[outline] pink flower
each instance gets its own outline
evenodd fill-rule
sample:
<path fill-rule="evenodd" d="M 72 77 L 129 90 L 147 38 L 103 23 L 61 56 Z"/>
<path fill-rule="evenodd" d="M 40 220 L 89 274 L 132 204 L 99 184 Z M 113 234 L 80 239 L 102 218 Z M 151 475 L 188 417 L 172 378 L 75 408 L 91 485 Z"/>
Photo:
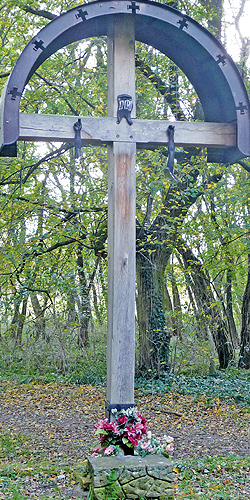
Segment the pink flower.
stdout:
<path fill-rule="evenodd" d="M 134 439 L 131 435 L 129 436 L 128 437 L 129 442 L 130 441 L 133 446 L 137 446 L 138 444 L 138 440 Z"/>
<path fill-rule="evenodd" d="M 169 453 L 173 453 L 174 449 L 174 445 L 171 443 L 169 444 L 167 444 L 166 448 L 166 452 Z"/>
<path fill-rule="evenodd" d="M 166 436 L 166 438 L 164 435 L 165 442 L 168 443 L 172 443 L 174 440 L 174 438 L 170 436 Z"/>
<path fill-rule="evenodd" d="M 106 419 L 98 421 L 99 422 L 95 424 L 94 427 L 95 429 L 99 429 L 100 428 L 106 430 L 107 424 L 109 423 L 107 417 Z"/>
<path fill-rule="evenodd" d="M 145 442 L 142 442 L 144 443 L 140 443 L 142 444 L 140 445 L 142 450 L 145 451 L 148 449 L 149 444 Z"/>
<path fill-rule="evenodd" d="M 110 455 L 114 452 L 114 448 L 112 446 L 108 446 L 104 451 L 104 455 Z"/>
<path fill-rule="evenodd" d="M 113 422 L 110 422 L 105 429 L 107 431 L 111 431 L 116 434 L 119 435 L 120 435 L 120 431 L 118 427 L 117 423 Z"/>

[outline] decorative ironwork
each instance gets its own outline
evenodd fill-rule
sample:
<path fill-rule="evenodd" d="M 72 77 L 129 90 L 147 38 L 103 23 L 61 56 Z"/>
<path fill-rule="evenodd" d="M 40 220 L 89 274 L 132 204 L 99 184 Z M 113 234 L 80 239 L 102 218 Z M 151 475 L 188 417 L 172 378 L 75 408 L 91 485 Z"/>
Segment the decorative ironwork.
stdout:
<path fill-rule="evenodd" d="M 75 159 L 80 158 L 81 156 L 81 133 L 82 125 L 81 120 L 82 119 L 78 118 L 78 121 L 74 123 L 75 137 Z"/>
<path fill-rule="evenodd" d="M 137 2 L 133 1 L 132 0 L 131 5 L 128 5 L 127 8 L 128 9 L 132 11 L 132 14 L 136 14 L 136 11 L 139 10 L 140 10 L 140 6 L 135 3 Z"/>
<path fill-rule="evenodd" d="M 169 140 L 168 145 L 168 159 L 167 164 L 163 171 L 164 175 L 172 181 L 176 183 L 180 182 L 179 179 L 175 176 L 173 172 L 175 159 L 175 153 L 174 134 L 175 128 L 173 125 L 169 125 L 167 131 L 168 136 Z"/>
<path fill-rule="evenodd" d="M 209 146 L 207 152 L 210 162 L 232 162 L 250 155 L 250 105 L 248 95 L 241 77 L 234 63 L 227 55 L 223 46 L 209 33 L 194 20 L 166 4 L 145 0 L 125 0 L 125 11 L 134 16 L 136 38 L 141 42 L 153 47 L 172 59 L 175 64 L 182 69 L 195 88 L 200 88 L 199 93 L 205 121 L 227 123 L 235 123 L 236 127 L 235 146 L 218 148 Z M 124 14 L 124 2 L 107 0 L 91 2 L 77 7 L 55 18 L 36 35 L 27 46 L 33 55 L 28 59 L 26 51 L 22 53 L 15 65 L 3 94 L 0 109 L 0 157 L 10 150 L 10 145 L 15 143 L 20 135 L 19 118 L 20 98 L 29 80 L 40 65 L 44 61 L 56 51 L 68 44 L 99 34 L 103 36 L 109 36 L 109 27 L 114 18 L 113 13 Z M 227 71 L 223 71 L 225 62 Z M 198 58 L 197 54 L 204 54 Z M 150 22 L 152 26 L 148 29 Z"/>
<path fill-rule="evenodd" d="M 9 91 L 8 90 L 8 94 L 12 95 L 11 96 L 11 99 L 14 100 L 15 100 L 17 96 L 21 96 L 23 94 L 20 92 L 18 92 L 18 87 L 13 87 L 13 89 Z"/>
<path fill-rule="evenodd" d="M 237 105 L 236 110 L 239 110 L 241 115 L 245 114 L 246 109 L 247 111 L 247 106 L 245 104 L 244 105 L 242 101 L 240 101 L 238 107 Z"/>
<path fill-rule="evenodd" d="M 227 63 L 227 57 L 228 56 L 219 54 L 215 57 L 217 57 L 217 63 L 219 64 L 221 63 L 224 67 Z"/>
<path fill-rule="evenodd" d="M 133 103 L 132 98 L 130 95 L 126 94 L 122 94 L 117 96 L 118 103 L 117 116 L 117 123 L 119 124 L 121 121 L 123 117 L 125 117 L 129 125 L 132 125 L 133 123 L 131 116 L 131 112 L 133 108 Z"/>
<path fill-rule="evenodd" d="M 188 25 L 189 26 L 185 18 L 184 18 L 181 20 L 177 21 L 177 24 L 179 24 L 179 27 L 182 31 L 185 27 L 186 28 L 188 29 Z"/>
<path fill-rule="evenodd" d="M 78 19 L 81 18 L 83 22 L 84 21 L 86 20 L 86 15 L 88 15 L 88 12 L 86 11 L 81 10 L 83 9 L 78 9 L 78 14 L 76 14 L 76 18 Z"/>
<path fill-rule="evenodd" d="M 33 50 L 37 51 L 38 49 L 45 50 L 45 49 L 44 45 L 43 47 L 44 41 L 40 39 L 40 40 L 37 39 L 33 41 L 32 44 L 34 44 Z"/>

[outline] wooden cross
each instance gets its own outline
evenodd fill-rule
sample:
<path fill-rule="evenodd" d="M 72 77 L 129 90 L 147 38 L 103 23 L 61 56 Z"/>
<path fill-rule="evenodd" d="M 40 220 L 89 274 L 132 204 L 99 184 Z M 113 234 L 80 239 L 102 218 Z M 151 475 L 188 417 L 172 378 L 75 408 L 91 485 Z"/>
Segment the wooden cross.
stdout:
<path fill-rule="evenodd" d="M 112 407 L 134 405 L 135 337 L 135 293 L 136 189 L 135 163 L 136 159 L 136 147 L 147 147 L 165 145 L 168 141 L 167 130 L 169 122 L 162 120 L 135 120 L 136 105 L 135 100 L 135 21 L 139 7 L 133 0 L 127 14 L 117 15 L 110 22 L 108 36 L 108 117 L 99 118 L 85 117 L 81 118 L 81 134 L 82 144 L 94 145 L 107 144 L 108 150 L 108 327 L 107 354 L 107 395 L 106 410 L 108 417 Z M 236 124 L 175 122 L 175 145 L 213 147 L 234 147 L 236 143 Z M 20 113 L 19 140 L 73 141 L 75 116 L 32 115 Z M 117 120 L 118 97 L 123 98 L 121 109 L 128 107 L 131 112 L 132 120 Z M 180 30 L 189 28 L 184 17 L 180 24 Z M 43 43 L 40 39 L 33 48 L 43 50 Z M 13 87 L 11 99 L 15 99 L 18 94 L 18 88 Z M 78 16 L 84 20 L 87 12 L 78 9 Z M 244 105 L 240 101 L 239 106 L 240 113 L 245 113 Z"/>
<path fill-rule="evenodd" d="M 136 145 L 133 135 L 133 125 L 131 126 L 123 119 L 123 123 L 130 134 L 130 141 L 118 142 L 114 139 L 113 145 L 108 146 L 108 198 L 109 202 L 108 223 L 108 331 L 107 354 L 107 406 L 121 404 L 130 406 L 134 404 L 135 336 L 135 250 L 136 236 L 135 231 L 136 203 L 136 180 L 135 171 Z M 129 14 L 112 23 L 111 31 L 108 38 L 108 116 L 115 117 L 117 113 L 117 96 L 124 94 L 130 95 L 134 104 L 130 117 L 135 118 L 135 40 L 134 17 Z"/>

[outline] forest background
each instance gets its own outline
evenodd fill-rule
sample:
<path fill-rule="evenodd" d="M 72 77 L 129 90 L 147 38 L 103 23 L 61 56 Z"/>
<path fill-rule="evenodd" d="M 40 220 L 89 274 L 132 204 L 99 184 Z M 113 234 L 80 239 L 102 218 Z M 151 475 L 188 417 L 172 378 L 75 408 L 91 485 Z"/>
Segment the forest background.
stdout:
<path fill-rule="evenodd" d="M 106 372 L 107 288 L 107 154 L 105 148 L 84 147 L 81 160 L 75 160 L 72 144 L 19 142 L 17 158 L 0 158 L 0 222 L 1 360 L 0 371 L 4 376 L 17 377 L 21 380 L 64 380 L 77 383 L 105 382 Z M 163 170 L 167 161 L 167 146 L 137 153 L 137 220 L 136 250 L 137 268 L 136 301 L 136 374 L 138 379 L 167 379 L 171 376 L 215 374 L 218 369 L 240 370 L 246 377 L 250 366 L 250 228 L 249 159 L 230 165 L 206 163 L 206 150 L 178 148 L 176 152 L 177 163 L 175 169 L 179 181 L 176 185 L 164 177 Z M 27 86 L 21 104 L 22 112 L 72 115 L 105 116 L 107 111 L 106 39 L 96 38 L 75 43 L 57 52 L 37 70 Z M 202 108 L 197 95 L 187 78 L 173 62 L 153 48 L 137 42 L 136 49 L 136 105 L 138 118 L 194 121 L 203 119 Z M 18 57 L 32 36 L 56 16 L 77 5 L 77 1 L 15 1 L 5 1 L 0 8 L 0 90 L 2 90 Z M 237 2 L 218 0 L 178 0 L 161 2 L 185 12 L 214 34 L 232 54 L 249 92 L 249 60 L 250 42 L 243 30 L 245 17 L 249 9 L 249 0 Z"/>
<path fill-rule="evenodd" d="M 250 190 L 250 158 L 233 165 L 207 164 L 205 150 L 177 148 L 175 173 L 181 182 L 173 185 L 163 174 L 168 154 L 167 147 L 137 152 L 136 257 L 137 261 L 136 306 L 136 403 L 147 419 L 149 427 L 155 435 L 169 434 L 175 438 L 175 499 L 245 500 L 250 497 L 249 425 L 250 385 Z M 107 293 L 107 153 L 105 148 L 83 147 L 81 160 L 74 160 L 73 144 L 18 142 L 18 158 L 0 158 L 0 455 L 0 499 L 26 500 L 30 498 L 82 498 L 78 474 L 93 438 L 94 423 L 104 415 L 106 372 Z M 106 39 L 83 40 L 59 51 L 39 67 L 27 86 L 20 105 L 23 112 L 74 115 L 105 116 L 107 112 Z M 184 74 L 166 57 L 151 47 L 136 43 L 136 105 L 138 118 L 194 121 L 203 119 L 202 109 L 196 93 Z M 160 2 L 177 8 L 195 19 L 222 41 L 233 58 L 249 92 L 249 26 L 250 0 L 167 0 Z M 0 6 L 0 92 L 18 57 L 31 38 L 54 17 L 78 5 L 78 1 L 3 0 Z"/>

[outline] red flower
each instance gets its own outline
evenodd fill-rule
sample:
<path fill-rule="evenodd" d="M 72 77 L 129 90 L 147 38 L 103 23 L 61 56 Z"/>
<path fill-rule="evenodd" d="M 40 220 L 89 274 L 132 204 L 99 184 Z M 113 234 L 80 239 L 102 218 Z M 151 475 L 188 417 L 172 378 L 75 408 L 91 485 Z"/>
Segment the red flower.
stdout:
<path fill-rule="evenodd" d="M 129 436 L 128 437 L 129 442 L 130 441 L 133 446 L 137 446 L 138 444 L 138 440 L 134 439 L 131 435 Z"/>
<path fill-rule="evenodd" d="M 142 415 L 138 413 L 138 418 L 140 418 L 142 424 L 146 424 L 146 418 L 142 416 Z"/>
<path fill-rule="evenodd" d="M 120 435 L 120 432 L 118 426 L 115 422 L 110 422 L 105 429 L 106 431 L 110 431 L 118 435 Z"/>
<path fill-rule="evenodd" d="M 118 422 L 120 424 L 126 424 L 127 420 L 128 420 L 126 416 L 127 415 L 121 415 L 120 417 L 119 415 Z"/>
<path fill-rule="evenodd" d="M 100 428 L 106 430 L 107 424 L 109 423 L 107 418 L 103 420 L 101 420 L 97 423 L 94 426 L 95 430 L 96 429 Z"/>

